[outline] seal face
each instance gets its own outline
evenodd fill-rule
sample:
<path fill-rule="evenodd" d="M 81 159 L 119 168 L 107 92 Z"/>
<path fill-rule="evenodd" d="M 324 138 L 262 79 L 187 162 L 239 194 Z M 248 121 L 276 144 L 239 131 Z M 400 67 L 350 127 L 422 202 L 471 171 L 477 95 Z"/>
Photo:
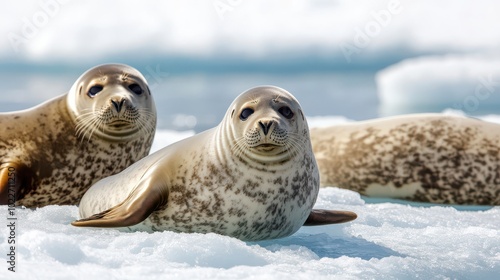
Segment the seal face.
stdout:
<path fill-rule="evenodd" d="M 138 137 L 140 129 L 145 134 L 155 133 L 156 117 L 156 111 L 152 97 L 145 79 L 138 71 L 128 66 L 117 64 L 110 64 L 99 66 L 84 73 L 73 86 L 67 97 L 68 107 L 75 119 L 77 134 L 80 138 L 90 138 L 95 135 L 111 142 L 124 142 Z"/>
<path fill-rule="evenodd" d="M 356 214 L 350 212 L 316 211 L 311 212 L 319 190 L 319 175 L 315 159 L 312 152 L 307 124 L 299 104 L 291 94 L 280 88 L 267 86 L 250 89 L 239 96 L 229 108 L 223 120 L 217 127 L 169 146 L 145 158 L 118 174 L 102 180 L 87 191 L 79 205 L 81 220 L 74 222 L 74 226 L 117 227 L 132 226 L 136 229 L 157 230 L 169 230 L 181 232 L 213 232 L 246 240 L 260 240 L 288 236 L 295 232 L 306 222 L 311 225 L 342 222 L 354 219 Z"/>
<path fill-rule="evenodd" d="M 311 130 L 311 140 L 320 171 L 322 186 L 335 186 L 353 190 L 368 196 L 399 198 L 424 202 L 453 204 L 500 205 L 500 125 L 470 118 L 437 114 L 417 114 L 342 125 Z"/>
<path fill-rule="evenodd" d="M 148 154 L 153 140 L 156 124 L 156 109 L 146 81 L 142 74 L 130 66 L 119 64 L 106 64 L 92 68 L 79 77 L 67 94 L 55 98 L 28 110 L 0 114 L 0 203 L 22 205 L 28 207 L 39 207 L 51 204 L 77 204 L 87 189 L 100 179 L 117 173 Z"/>

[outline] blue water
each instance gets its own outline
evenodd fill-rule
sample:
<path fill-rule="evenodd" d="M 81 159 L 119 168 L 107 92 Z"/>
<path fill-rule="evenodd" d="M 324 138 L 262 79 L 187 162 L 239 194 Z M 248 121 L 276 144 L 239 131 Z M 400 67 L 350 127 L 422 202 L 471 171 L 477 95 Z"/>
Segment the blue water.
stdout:
<path fill-rule="evenodd" d="M 162 72 L 160 76 L 152 73 L 151 68 L 139 69 L 147 78 L 156 102 L 158 114 L 158 128 L 182 130 L 193 129 L 197 131 L 201 131 L 217 125 L 223 117 L 228 107 L 237 95 L 249 88 L 260 85 L 273 85 L 281 87 L 291 92 L 300 102 L 306 115 L 311 116 L 322 116 L 341 115 L 357 120 L 372 118 L 378 116 L 378 101 L 373 72 L 322 72 L 281 74 L 269 73 L 219 73 L 215 74 L 199 73 L 174 73 Z M 67 92 L 71 86 L 81 73 L 51 71 L 47 72 L 39 71 L 27 73 L 20 71 L 14 73 L 4 73 L 1 77 L 0 82 L 3 86 L 4 101 L 0 103 L 0 112 L 25 109 L 40 103 L 50 98 Z"/>
<path fill-rule="evenodd" d="M 377 95 L 377 88 L 374 78 L 377 71 L 340 71 L 311 71 L 307 72 L 293 71 L 276 72 L 272 71 L 197 71 L 188 72 L 184 71 L 170 72 L 159 65 L 151 64 L 147 66 L 135 66 L 147 79 L 156 102 L 159 129 L 188 130 L 202 131 L 215 126 L 220 122 L 232 101 L 242 92 L 252 87 L 263 85 L 276 85 L 289 91 L 300 101 L 306 116 L 344 116 L 353 120 L 364 120 L 386 115 L 383 110 Z M 41 68 L 32 70 L 0 71 L 0 82 L 2 86 L 2 100 L 0 104 L 0 112 L 5 112 L 29 108 L 56 96 L 67 92 L 74 82 L 88 67 L 75 67 L 68 70 L 56 67 L 45 70 Z M 454 101 L 450 99 L 450 102 L 436 102 L 413 108 L 406 106 L 399 109 L 398 114 L 423 112 L 440 112 L 447 108 L 453 108 Z M 481 115 L 493 113 L 498 114 L 498 110 L 486 110 L 488 106 L 482 106 L 474 115 Z"/>

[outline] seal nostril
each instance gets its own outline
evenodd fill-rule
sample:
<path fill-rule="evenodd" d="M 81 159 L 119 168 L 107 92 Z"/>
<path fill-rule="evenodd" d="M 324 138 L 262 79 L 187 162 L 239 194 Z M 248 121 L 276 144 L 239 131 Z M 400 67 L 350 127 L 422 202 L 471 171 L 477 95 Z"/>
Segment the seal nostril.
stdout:
<path fill-rule="evenodd" d="M 119 111 L 119 107 L 118 103 L 113 100 L 111 100 L 111 102 L 115 108 L 118 113 Z"/>
<path fill-rule="evenodd" d="M 123 98 L 120 102 L 120 111 L 122 107 L 123 108 L 124 103 L 125 105 L 126 100 L 124 99 Z"/>
<path fill-rule="evenodd" d="M 273 123 L 272 121 L 266 122 L 259 121 L 259 124 L 263 130 L 264 134 L 266 135 L 268 134 L 271 127 Z"/>
<path fill-rule="evenodd" d="M 272 121 L 270 122 L 269 122 L 267 126 L 268 130 L 270 129 L 273 123 Z"/>
<path fill-rule="evenodd" d="M 267 132 L 266 129 L 267 131 L 266 127 L 263 123 L 259 121 L 259 124 L 263 131 L 266 136 L 267 134 Z"/>
<path fill-rule="evenodd" d="M 118 113 L 120 112 L 122 108 L 126 101 L 127 100 L 123 99 L 119 102 L 115 101 L 116 100 L 111 100 L 112 103 Z"/>

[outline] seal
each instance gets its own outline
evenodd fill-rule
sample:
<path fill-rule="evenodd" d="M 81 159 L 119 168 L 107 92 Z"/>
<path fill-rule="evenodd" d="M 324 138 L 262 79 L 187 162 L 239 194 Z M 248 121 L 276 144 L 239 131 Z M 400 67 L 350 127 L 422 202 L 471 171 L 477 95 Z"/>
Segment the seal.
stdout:
<path fill-rule="evenodd" d="M 146 81 L 140 72 L 130 66 L 119 64 L 105 64 L 90 69 L 77 79 L 67 94 L 59 96 L 28 110 L 0 114 L 0 203 L 30 207 L 38 207 L 55 204 L 77 204 L 87 189 L 100 179 L 118 173 L 138 160 L 148 155 L 154 136 L 156 124 L 156 109 Z"/>
<path fill-rule="evenodd" d="M 319 192 L 319 181 L 317 165 L 311 148 L 307 123 L 298 101 L 289 93 L 283 89 L 271 86 L 263 86 L 248 90 L 237 97 L 227 111 L 221 123 L 216 127 L 166 147 L 137 162 L 119 174 L 103 179 L 89 189 L 80 202 L 79 209 L 81 219 L 71 223 L 75 226 L 108 227 L 129 227 L 133 230 L 191 232 L 205 233 L 213 232 L 246 240 L 258 240 L 278 238 L 290 235 L 298 230 L 303 224 L 312 225 L 346 222 L 357 218 L 354 213 L 346 211 L 311 210 Z"/>
<path fill-rule="evenodd" d="M 422 202 L 449 204 L 500 205 L 500 125 L 467 117 L 438 114 L 416 114 L 374 120 L 315 129 L 310 130 L 313 149 L 319 166 L 322 186 L 335 186 L 356 191 L 365 196 L 396 198 Z"/>

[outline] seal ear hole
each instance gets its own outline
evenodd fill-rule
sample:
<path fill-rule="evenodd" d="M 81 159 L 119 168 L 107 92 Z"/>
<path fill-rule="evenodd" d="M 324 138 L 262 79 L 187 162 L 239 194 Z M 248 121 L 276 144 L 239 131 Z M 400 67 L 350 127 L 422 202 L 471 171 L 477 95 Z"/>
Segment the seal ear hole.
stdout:
<path fill-rule="evenodd" d="M 89 89 L 88 94 L 91 98 L 92 97 L 96 96 L 99 92 L 103 90 L 103 86 L 99 85 L 95 85 L 93 86 Z"/>
<path fill-rule="evenodd" d="M 300 113 L 302 117 L 303 122 L 305 119 L 305 117 L 302 111 L 303 110 L 299 110 Z"/>
<path fill-rule="evenodd" d="M 281 114 L 286 118 L 289 119 L 293 118 L 294 114 L 290 108 L 291 107 L 285 106 L 282 107 L 277 111 Z"/>
<path fill-rule="evenodd" d="M 80 86 L 79 89 L 79 95 L 83 94 L 82 93 L 82 88 L 84 87 Z"/>
<path fill-rule="evenodd" d="M 231 114 L 231 118 L 233 118 L 235 110 L 233 109 Z"/>
<path fill-rule="evenodd" d="M 240 115 L 240 120 L 245 121 L 249 118 L 248 117 L 254 113 L 254 110 L 250 108 L 247 108 L 243 109 Z"/>
<path fill-rule="evenodd" d="M 142 87 L 137 84 L 132 84 L 128 86 L 129 89 L 137 95 L 141 95 L 143 92 L 143 91 Z"/>

